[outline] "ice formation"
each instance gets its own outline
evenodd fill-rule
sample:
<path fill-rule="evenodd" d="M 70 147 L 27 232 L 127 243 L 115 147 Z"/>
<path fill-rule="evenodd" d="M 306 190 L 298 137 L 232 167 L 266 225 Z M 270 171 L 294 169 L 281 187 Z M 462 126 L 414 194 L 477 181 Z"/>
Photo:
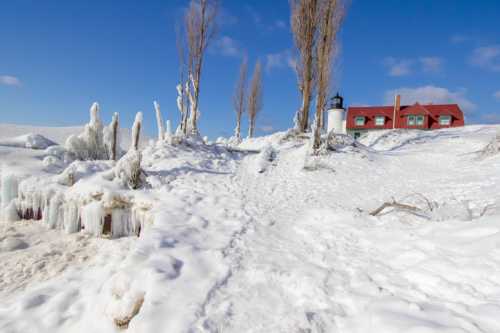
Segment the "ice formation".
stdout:
<path fill-rule="evenodd" d="M 138 150 L 139 148 L 140 133 L 142 125 L 143 116 L 142 112 L 138 112 L 135 117 L 135 119 L 134 123 L 132 127 L 131 140 L 131 145 L 130 150 L 135 149 L 133 150 Z"/>
<path fill-rule="evenodd" d="M 103 138 L 104 144 L 108 158 L 112 160 L 116 160 L 120 157 L 121 153 L 121 136 L 119 128 L 119 117 L 118 113 L 114 113 L 111 123 L 106 127 L 104 128 L 103 133 Z"/>
<path fill-rule="evenodd" d="M 1 177 L 1 203 L 0 208 L 5 208 L 10 204 L 13 199 L 17 198 L 18 192 L 18 180 L 16 176 L 4 168 Z"/>
<path fill-rule="evenodd" d="M 66 150 L 72 154 L 73 154 L 74 158 L 81 160 L 92 160 L 107 159 L 107 153 L 104 144 L 103 126 L 99 116 L 99 104 L 94 102 L 90 109 L 90 122 L 85 125 L 83 133 L 79 135 L 72 135 L 67 138 L 65 145 Z"/>
<path fill-rule="evenodd" d="M 156 116 L 157 123 L 158 129 L 158 140 L 161 141 L 165 139 L 165 130 L 162 116 L 159 103 L 155 101 L 154 100 L 154 105 Z"/>

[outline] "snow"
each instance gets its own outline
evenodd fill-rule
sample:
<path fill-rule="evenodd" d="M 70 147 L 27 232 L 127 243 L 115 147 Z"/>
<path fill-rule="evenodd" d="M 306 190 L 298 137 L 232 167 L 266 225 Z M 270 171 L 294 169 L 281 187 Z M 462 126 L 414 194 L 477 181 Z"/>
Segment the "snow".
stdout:
<path fill-rule="evenodd" d="M 0 139 L 0 146 L 15 147 L 31 149 L 45 149 L 51 146 L 56 145 L 56 143 L 50 140 L 39 134 L 28 134 L 10 138 L 4 138 Z"/>
<path fill-rule="evenodd" d="M 52 154 L 5 147 L 0 152 L 7 169 L 2 169 L 2 177 L 15 169 L 23 199 L 16 203 L 47 209 L 42 221 L 0 222 L 0 332 L 117 332 L 125 329 L 129 332 L 462 332 L 500 332 L 500 286 L 500 153 L 483 156 L 480 152 L 496 137 L 496 126 L 471 126 L 437 131 L 381 131 L 361 137 L 360 144 L 342 136 L 332 137 L 319 156 L 308 156 L 310 137 L 283 133 L 244 140 L 239 146 L 228 148 L 228 139 L 209 145 L 192 138 L 157 142 L 139 151 L 131 150 L 129 158 L 140 156 L 145 184 L 133 191 L 120 180 L 120 162 L 130 168 L 128 157 L 119 161 L 77 161 L 64 171 L 46 170 L 41 157 Z M 392 199 L 419 207 L 419 214 L 388 208 L 376 218 L 368 213 Z M 111 237 L 102 234 L 106 215 L 112 217 Z M 65 181 L 72 173 L 72 184 Z"/>
<path fill-rule="evenodd" d="M 83 132 L 85 126 L 48 127 L 38 126 L 20 125 L 0 123 L 0 141 L 12 138 L 26 135 L 28 133 L 35 133 L 47 138 L 47 139 L 60 145 L 64 145 L 68 137 L 77 133 Z M 123 128 L 120 128 L 119 134 L 122 139 L 121 143 L 123 147 L 129 147 L 131 134 L 130 128 L 131 124 L 122 124 Z M 149 139 L 145 133 L 141 133 L 141 142 L 147 142 Z"/>

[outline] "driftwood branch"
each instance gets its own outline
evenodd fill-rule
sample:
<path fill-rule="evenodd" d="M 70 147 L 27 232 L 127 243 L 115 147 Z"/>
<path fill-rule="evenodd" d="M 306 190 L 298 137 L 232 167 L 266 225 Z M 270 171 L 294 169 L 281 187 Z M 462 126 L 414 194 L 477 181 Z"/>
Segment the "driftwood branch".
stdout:
<path fill-rule="evenodd" d="M 372 216 L 376 216 L 378 215 L 387 208 L 391 207 L 397 209 L 404 210 L 416 213 L 422 212 L 420 211 L 422 210 L 417 207 L 406 204 L 402 204 L 394 200 L 391 202 L 386 202 L 384 203 L 379 207 L 373 211 L 369 213 Z"/>

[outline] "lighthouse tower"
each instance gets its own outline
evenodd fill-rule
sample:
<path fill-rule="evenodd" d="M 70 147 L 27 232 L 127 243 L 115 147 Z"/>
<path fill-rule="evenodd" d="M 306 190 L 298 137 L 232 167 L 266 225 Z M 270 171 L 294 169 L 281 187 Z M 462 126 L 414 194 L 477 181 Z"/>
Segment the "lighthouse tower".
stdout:
<path fill-rule="evenodd" d="M 332 130 L 334 134 L 345 134 L 344 117 L 343 98 L 337 93 L 331 100 L 330 106 L 327 112 L 328 116 L 327 130 L 329 134 Z"/>

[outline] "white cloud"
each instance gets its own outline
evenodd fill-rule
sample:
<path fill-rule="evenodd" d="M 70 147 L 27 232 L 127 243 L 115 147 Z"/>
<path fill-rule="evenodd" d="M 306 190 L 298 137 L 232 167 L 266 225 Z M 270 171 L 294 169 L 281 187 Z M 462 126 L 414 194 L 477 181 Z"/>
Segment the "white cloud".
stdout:
<path fill-rule="evenodd" d="M 384 60 L 384 64 L 389 70 L 388 75 L 393 76 L 398 76 L 396 77 L 408 75 L 412 72 L 412 68 L 414 64 L 414 61 L 410 59 L 397 59 L 393 57 L 386 57 Z"/>
<path fill-rule="evenodd" d="M 423 71 L 429 73 L 436 73 L 441 71 L 442 69 L 443 61 L 441 58 L 437 57 L 420 57 L 419 60 Z"/>
<path fill-rule="evenodd" d="M 454 44 L 460 44 L 465 42 L 471 39 L 467 36 L 459 34 L 454 34 L 450 39 L 451 43 Z"/>
<path fill-rule="evenodd" d="M 479 67 L 497 72 L 500 72 L 500 45 L 492 45 L 490 46 L 480 47 L 475 49 L 472 54 L 470 58 L 470 62 L 471 64 Z"/>
<path fill-rule="evenodd" d="M 444 104 L 455 103 L 459 105 L 464 112 L 470 112 L 475 110 L 478 107 L 466 97 L 466 89 L 460 89 L 456 91 L 451 91 L 445 88 L 430 85 L 414 88 L 402 88 L 391 90 L 386 92 L 384 98 L 386 104 L 392 104 L 396 94 L 401 94 L 401 104 L 410 105 L 416 103 L 427 104 L 431 103 L 436 104 Z"/>
<path fill-rule="evenodd" d="M 442 58 L 431 56 L 424 57 L 405 59 L 400 59 L 393 57 L 386 57 L 382 63 L 388 68 L 388 75 L 396 77 L 405 76 L 412 74 L 417 70 L 418 66 L 422 72 L 429 73 L 435 73 L 440 72 L 442 68 L 443 62 Z"/>
<path fill-rule="evenodd" d="M 21 82 L 19 78 L 13 76 L 5 75 L 1 75 L 0 78 L 0 85 L 14 86 L 19 87 L 21 86 Z"/>
<path fill-rule="evenodd" d="M 500 101 L 500 90 L 496 91 L 493 95 L 494 98 Z"/>
<path fill-rule="evenodd" d="M 268 72 L 274 69 L 287 67 L 291 68 L 295 71 L 296 60 L 291 54 L 290 50 L 286 50 L 277 53 L 267 54 L 266 59 L 265 67 Z"/>
<path fill-rule="evenodd" d="M 222 37 L 216 40 L 213 48 L 211 48 L 212 53 L 216 54 L 220 54 L 224 56 L 239 56 L 241 52 L 240 51 L 238 46 L 235 40 L 228 36 L 222 36 Z"/>

